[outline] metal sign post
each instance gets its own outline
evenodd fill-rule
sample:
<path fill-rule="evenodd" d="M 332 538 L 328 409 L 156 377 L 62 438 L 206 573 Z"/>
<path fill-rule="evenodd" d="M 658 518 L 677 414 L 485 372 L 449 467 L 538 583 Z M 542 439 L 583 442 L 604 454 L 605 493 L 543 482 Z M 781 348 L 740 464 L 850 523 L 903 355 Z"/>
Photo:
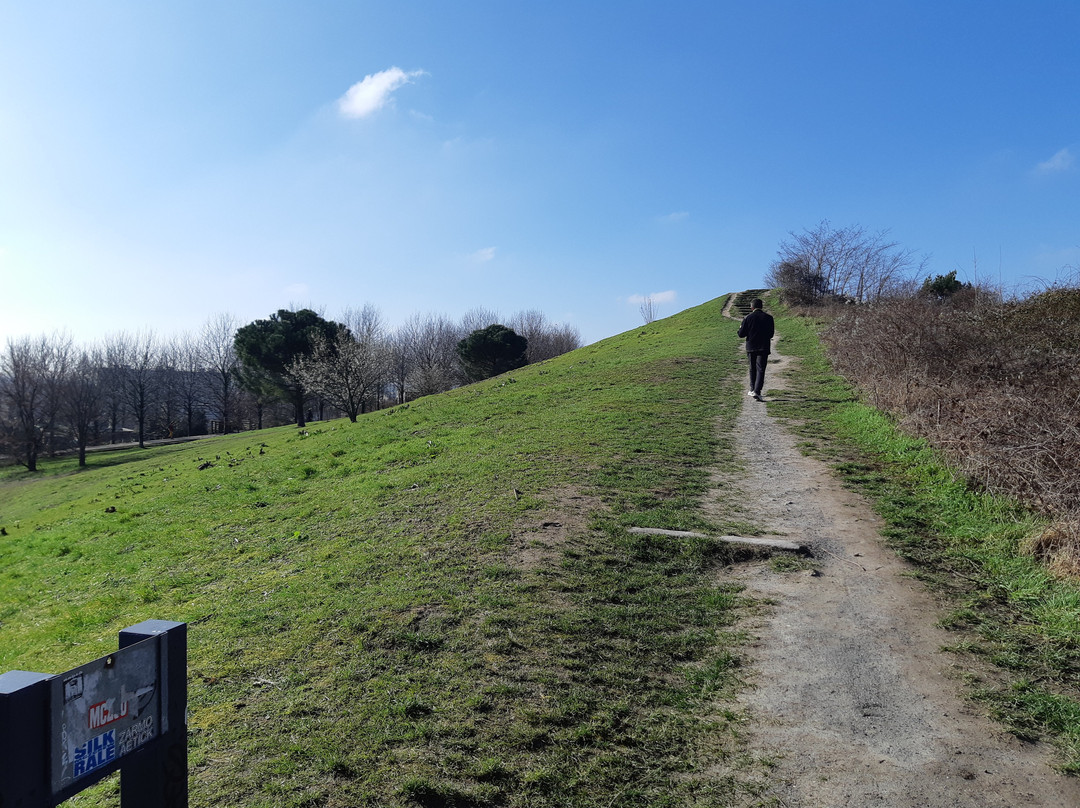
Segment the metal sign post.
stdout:
<path fill-rule="evenodd" d="M 118 651 L 57 676 L 13 670 L 0 676 L 0 808 L 51 808 L 119 769 L 121 773 L 121 808 L 187 808 L 186 623 L 150 620 L 120 631 Z"/>

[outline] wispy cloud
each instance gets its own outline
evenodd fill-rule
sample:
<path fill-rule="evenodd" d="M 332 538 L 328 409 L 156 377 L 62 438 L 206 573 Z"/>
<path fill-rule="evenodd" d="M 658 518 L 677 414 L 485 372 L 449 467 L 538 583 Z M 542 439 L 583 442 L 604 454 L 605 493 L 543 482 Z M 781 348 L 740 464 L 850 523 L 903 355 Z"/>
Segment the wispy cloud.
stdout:
<path fill-rule="evenodd" d="M 493 246 L 480 249 L 468 256 L 468 260 L 473 263 L 486 263 L 491 261 L 495 258 L 496 248 Z"/>
<path fill-rule="evenodd" d="M 1044 175 L 1056 174 L 1070 170 L 1074 165 L 1076 160 L 1069 148 L 1063 148 L 1047 160 L 1037 164 L 1034 170 L 1035 174 Z"/>
<path fill-rule="evenodd" d="M 659 292 L 654 292 L 647 295 L 634 294 L 627 297 L 627 303 L 631 305 L 639 305 L 643 303 L 648 299 L 651 299 L 652 303 L 657 304 L 674 303 L 677 297 L 677 293 L 673 290 Z"/>
<path fill-rule="evenodd" d="M 395 66 L 383 71 L 365 76 L 364 79 L 350 87 L 346 93 L 338 101 L 338 110 L 343 117 L 356 119 L 369 116 L 383 107 L 392 100 L 392 94 L 400 87 L 411 82 L 415 78 L 425 74 L 422 70 L 406 72 Z"/>
<path fill-rule="evenodd" d="M 677 211 L 658 217 L 659 221 L 665 223 L 675 223 L 683 221 L 690 217 L 690 213 L 686 211 Z"/>

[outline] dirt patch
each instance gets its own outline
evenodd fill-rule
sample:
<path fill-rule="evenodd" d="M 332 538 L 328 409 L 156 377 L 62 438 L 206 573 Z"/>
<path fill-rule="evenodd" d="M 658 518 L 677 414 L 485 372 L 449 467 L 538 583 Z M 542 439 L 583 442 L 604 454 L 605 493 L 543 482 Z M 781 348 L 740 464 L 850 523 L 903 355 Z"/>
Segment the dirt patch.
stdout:
<path fill-rule="evenodd" d="M 573 489 L 564 489 L 545 494 L 551 503 L 543 509 L 532 513 L 520 522 L 513 532 L 507 552 L 507 563 L 519 569 L 527 570 L 556 566 L 571 536 L 583 534 L 591 513 L 601 509 L 602 505 L 598 499 L 586 496 Z"/>
<path fill-rule="evenodd" d="M 737 426 L 742 471 L 717 470 L 717 479 L 742 491 L 734 508 L 775 534 L 807 544 L 813 552 L 813 569 L 778 573 L 767 561 L 728 569 L 723 575 L 746 586 L 748 594 L 773 604 L 743 627 L 754 635 L 748 662 L 750 686 L 739 699 L 747 715 L 746 752 L 774 763 L 767 797 L 746 804 L 810 807 L 924 806 L 935 807 L 1080 806 L 1080 783 L 1053 771 L 1051 749 L 1019 741 L 983 716 L 961 693 L 960 671 L 941 647 L 950 639 L 936 624 L 940 609 L 923 586 L 910 577 L 910 567 L 882 544 L 879 521 L 862 498 L 842 487 L 824 464 L 801 455 L 791 434 L 767 414 L 767 404 L 746 398 Z M 783 372 L 787 360 L 774 353 L 767 374 L 768 399 L 785 395 Z M 704 502 L 707 511 L 732 515 L 731 495 L 719 489 Z"/>

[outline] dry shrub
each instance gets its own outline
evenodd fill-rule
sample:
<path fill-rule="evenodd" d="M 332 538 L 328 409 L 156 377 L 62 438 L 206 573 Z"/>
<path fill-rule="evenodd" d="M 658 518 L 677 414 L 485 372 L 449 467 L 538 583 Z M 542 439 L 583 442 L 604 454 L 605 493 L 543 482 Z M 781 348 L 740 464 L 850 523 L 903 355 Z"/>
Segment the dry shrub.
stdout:
<path fill-rule="evenodd" d="M 1039 535 L 1029 540 L 1023 549 L 1032 555 L 1058 575 L 1076 577 L 1080 578 L 1080 519 L 1075 518 L 1066 520 L 1060 520 L 1050 525 Z"/>
<path fill-rule="evenodd" d="M 871 307 L 861 306 L 836 318 L 826 333 L 826 342 L 836 368 L 860 388 L 876 406 L 895 415 L 903 427 L 937 445 L 962 472 L 992 491 L 1014 496 L 1057 519 L 1080 513 L 1080 350 L 1080 288 L 1052 288 L 1021 301 L 1007 302 L 969 295 L 967 300 L 943 303 L 917 298 L 893 301 Z"/>

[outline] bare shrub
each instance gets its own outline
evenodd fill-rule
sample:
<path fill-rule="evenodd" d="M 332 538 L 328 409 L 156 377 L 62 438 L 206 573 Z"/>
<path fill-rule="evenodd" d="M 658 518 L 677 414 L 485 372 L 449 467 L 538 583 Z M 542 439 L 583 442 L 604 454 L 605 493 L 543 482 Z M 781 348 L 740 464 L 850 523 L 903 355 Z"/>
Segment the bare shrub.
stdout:
<path fill-rule="evenodd" d="M 1080 513 L 1080 367 L 1080 288 L 1049 288 L 1022 301 L 1003 302 L 999 295 L 976 290 L 945 303 L 919 299 L 897 300 L 873 307 L 857 306 L 836 316 L 826 334 L 826 343 L 837 369 L 864 391 L 874 405 L 895 415 L 907 430 L 927 438 L 950 458 L 960 471 L 989 490 L 1014 496 L 1070 526 Z"/>
<path fill-rule="evenodd" d="M 1027 542 L 1024 549 L 1057 574 L 1065 576 L 1080 577 L 1080 518 L 1054 522 L 1040 534 Z"/>

